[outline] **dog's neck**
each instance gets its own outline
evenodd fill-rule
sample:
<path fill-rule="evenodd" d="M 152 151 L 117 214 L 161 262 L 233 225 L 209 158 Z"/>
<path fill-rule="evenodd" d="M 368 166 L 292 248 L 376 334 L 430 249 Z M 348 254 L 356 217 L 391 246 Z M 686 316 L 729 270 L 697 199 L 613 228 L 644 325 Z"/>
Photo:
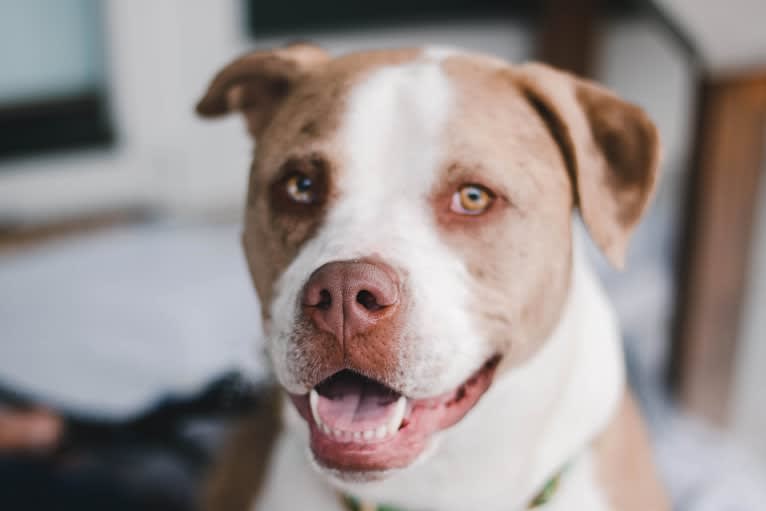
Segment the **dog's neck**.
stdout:
<path fill-rule="evenodd" d="M 403 509 L 437 509 L 444 511 L 472 509 L 495 510 L 524 509 L 549 478 L 586 449 L 590 441 L 605 428 L 617 409 L 624 388 L 624 366 L 619 336 L 614 315 L 581 250 L 575 250 L 572 285 L 561 319 L 550 339 L 527 363 L 500 376 L 471 413 L 459 423 L 436 438 L 431 452 L 415 465 L 377 482 L 366 483 L 330 482 L 338 489 L 365 500 L 390 504 Z"/>

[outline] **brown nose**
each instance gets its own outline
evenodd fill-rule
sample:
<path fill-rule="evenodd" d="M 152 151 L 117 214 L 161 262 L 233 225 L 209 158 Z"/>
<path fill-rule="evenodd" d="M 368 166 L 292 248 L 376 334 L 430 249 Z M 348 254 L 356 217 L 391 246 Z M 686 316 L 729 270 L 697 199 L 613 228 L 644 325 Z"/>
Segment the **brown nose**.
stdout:
<path fill-rule="evenodd" d="M 303 311 L 319 329 L 334 334 L 339 341 L 343 342 L 369 330 L 384 318 L 390 316 L 396 309 L 399 302 L 397 277 L 393 269 L 382 263 L 359 261 L 329 262 L 316 270 L 305 285 L 303 293 Z"/>

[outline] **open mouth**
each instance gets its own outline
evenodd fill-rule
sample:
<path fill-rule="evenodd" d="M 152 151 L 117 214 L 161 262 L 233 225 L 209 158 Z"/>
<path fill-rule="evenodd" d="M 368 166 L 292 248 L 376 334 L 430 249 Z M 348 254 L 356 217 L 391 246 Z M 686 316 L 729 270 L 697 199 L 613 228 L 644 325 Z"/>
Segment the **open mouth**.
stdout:
<path fill-rule="evenodd" d="M 390 387 L 348 369 L 337 372 L 314 387 L 307 395 L 290 395 L 293 402 L 310 427 L 312 450 L 318 462 L 328 468 L 346 472 L 360 472 L 381 471 L 405 467 L 412 463 L 425 448 L 429 437 L 434 433 L 454 425 L 469 412 L 489 387 L 500 357 L 496 356 L 489 360 L 456 389 L 439 396 L 421 399 L 410 399 Z"/>

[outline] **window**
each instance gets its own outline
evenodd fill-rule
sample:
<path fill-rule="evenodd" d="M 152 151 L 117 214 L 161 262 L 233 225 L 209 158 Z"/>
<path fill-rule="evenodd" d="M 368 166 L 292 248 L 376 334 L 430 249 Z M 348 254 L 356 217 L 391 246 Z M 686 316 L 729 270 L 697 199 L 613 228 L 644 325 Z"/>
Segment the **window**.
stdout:
<path fill-rule="evenodd" d="M 0 159 L 64 149 L 107 145 L 112 141 L 113 135 L 108 113 L 101 6 L 99 0 L 4 0 L 0 5 L 0 64 L 2 71 L 0 78 Z"/>

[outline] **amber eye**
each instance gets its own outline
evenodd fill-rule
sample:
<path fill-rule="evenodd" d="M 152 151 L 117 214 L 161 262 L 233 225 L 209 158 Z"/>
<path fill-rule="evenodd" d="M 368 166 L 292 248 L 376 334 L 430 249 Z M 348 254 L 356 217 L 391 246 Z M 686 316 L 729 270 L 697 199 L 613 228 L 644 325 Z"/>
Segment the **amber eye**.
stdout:
<path fill-rule="evenodd" d="M 453 212 L 464 215 L 478 215 L 484 213 L 491 205 L 494 200 L 494 195 L 487 189 L 480 185 L 472 184 L 468 184 L 460 187 L 453 195 L 451 201 L 450 208 Z"/>
<path fill-rule="evenodd" d="M 285 190 L 289 198 L 298 203 L 307 204 L 313 203 L 317 199 L 316 187 L 313 179 L 306 175 L 301 173 L 294 173 L 285 179 Z"/>

